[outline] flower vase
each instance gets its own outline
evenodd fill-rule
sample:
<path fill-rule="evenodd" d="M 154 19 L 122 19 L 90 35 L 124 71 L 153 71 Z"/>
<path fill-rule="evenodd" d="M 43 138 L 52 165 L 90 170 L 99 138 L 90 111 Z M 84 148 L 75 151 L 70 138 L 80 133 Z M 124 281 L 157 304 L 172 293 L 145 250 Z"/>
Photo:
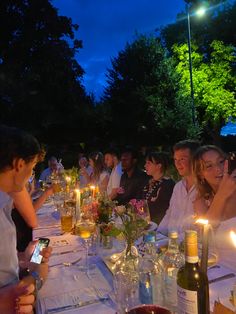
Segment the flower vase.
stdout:
<path fill-rule="evenodd" d="M 130 243 L 127 244 L 126 250 L 121 255 L 117 261 L 113 270 L 114 278 L 114 287 L 116 298 L 117 309 L 117 313 L 126 313 L 127 309 L 135 305 L 137 301 L 138 295 L 139 276 L 138 272 L 139 258 L 137 252 L 137 248 Z"/>
<path fill-rule="evenodd" d="M 101 248 L 106 249 L 111 249 L 113 246 L 113 241 L 112 237 L 106 234 L 106 228 L 107 228 L 106 224 L 103 224 L 99 226 L 99 230 L 100 230 L 99 234 L 100 234 L 99 240 L 99 244 Z"/>

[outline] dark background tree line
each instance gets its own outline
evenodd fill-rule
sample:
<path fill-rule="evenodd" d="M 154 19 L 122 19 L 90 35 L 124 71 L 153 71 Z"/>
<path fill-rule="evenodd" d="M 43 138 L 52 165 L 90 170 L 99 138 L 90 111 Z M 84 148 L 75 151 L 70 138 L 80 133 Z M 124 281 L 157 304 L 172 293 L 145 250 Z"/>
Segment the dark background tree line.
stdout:
<path fill-rule="evenodd" d="M 156 36 L 145 36 L 138 33 L 133 43 L 128 43 L 112 60 L 112 66 L 107 72 L 107 87 L 100 102 L 96 103 L 93 97 L 86 94 L 82 81 L 84 72 L 78 61 L 83 42 L 74 36 L 79 26 L 74 24 L 70 17 L 60 16 L 50 0 L 0 0 L 0 122 L 20 127 L 32 132 L 43 142 L 49 145 L 61 145 L 65 151 L 69 149 L 80 151 L 86 142 L 88 148 L 105 147 L 111 142 L 120 145 L 128 143 L 139 145 L 160 146 L 168 150 L 174 142 L 187 137 L 199 137 L 206 141 L 218 141 L 220 128 L 230 116 L 236 117 L 235 89 L 236 83 L 235 79 L 236 13 L 236 1 L 225 4 L 221 1 L 207 1 L 209 8 L 207 16 L 200 20 L 196 16 L 191 16 L 193 45 L 193 69 L 197 115 L 199 124 L 194 128 L 192 124 L 187 51 L 186 41 L 187 37 L 186 12 L 179 13 L 175 24 L 168 25 L 157 31 Z M 201 1 L 189 1 L 192 13 Z"/>

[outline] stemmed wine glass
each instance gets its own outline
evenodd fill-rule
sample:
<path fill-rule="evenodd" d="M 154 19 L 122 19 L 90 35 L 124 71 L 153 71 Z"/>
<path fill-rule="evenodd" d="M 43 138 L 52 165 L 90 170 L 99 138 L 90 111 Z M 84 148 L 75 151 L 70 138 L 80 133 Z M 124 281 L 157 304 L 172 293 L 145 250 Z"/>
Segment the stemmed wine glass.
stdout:
<path fill-rule="evenodd" d="M 75 227 L 75 234 L 77 235 L 84 240 L 86 250 L 85 261 L 85 265 L 84 270 L 88 275 L 89 273 L 89 268 L 88 253 L 90 240 L 96 230 L 96 225 L 94 221 L 92 216 L 85 215 L 87 216 L 85 217 L 82 216 L 80 220 L 76 222 Z"/>

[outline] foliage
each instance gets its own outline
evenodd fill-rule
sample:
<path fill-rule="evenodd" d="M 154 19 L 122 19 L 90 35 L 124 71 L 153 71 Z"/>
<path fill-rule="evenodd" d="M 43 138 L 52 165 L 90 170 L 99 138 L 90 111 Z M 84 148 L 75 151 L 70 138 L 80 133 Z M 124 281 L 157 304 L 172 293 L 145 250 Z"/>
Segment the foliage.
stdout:
<path fill-rule="evenodd" d="M 139 35 L 133 43 L 127 44 L 124 50 L 120 51 L 117 58 L 112 59 L 112 67 L 107 73 L 108 83 L 104 98 L 104 104 L 109 111 L 111 124 L 110 127 L 113 131 L 111 137 L 120 137 L 121 142 L 130 142 L 134 143 L 136 139 L 140 142 L 147 144 L 162 144 L 166 142 L 170 145 L 178 140 L 186 137 L 188 132 L 189 127 L 192 123 L 189 107 L 189 102 L 177 96 L 179 78 L 175 73 L 172 61 L 167 55 L 165 50 L 157 39 L 150 36 Z M 168 127 L 168 133 L 165 131 Z"/>
<path fill-rule="evenodd" d="M 65 181 L 72 185 L 73 186 L 75 185 L 78 180 L 79 176 L 79 169 L 77 167 L 73 167 L 70 169 L 64 169 L 64 172 L 63 173 Z M 68 181 L 68 179 L 69 177 L 70 178 L 69 180 L 71 181 Z"/>
<path fill-rule="evenodd" d="M 57 10 L 52 5 L 50 0 L 35 1 L 31 0 L 1 0 L 0 6 L 0 94 L 1 122 L 25 128 L 47 140 L 51 132 L 54 140 L 63 139 L 64 133 L 67 139 L 73 136 L 76 125 L 84 124 L 81 114 L 85 116 L 90 105 L 81 82 L 84 71 L 75 59 L 75 55 L 82 47 L 82 41 L 75 38 L 74 32 L 78 30 L 78 25 L 72 23 L 70 18 L 58 15 Z"/>
<path fill-rule="evenodd" d="M 232 65 L 236 60 L 234 47 L 224 45 L 223 42 L 217 41 L 213 41 L 210 46 L 211 50 L 210 59 L 208 63 L 204 58 L 204 55 L 199 52 L 197 46 L 193 45 L 192 50 L 193 72 L 194 93 L 195 97 L 195 104 L 198 114 L 198 120 L 202 127 L 203 128 L 207 126 L 212 128 L 218 131 L 222 124 L 222 122 L 226 122 L 230 116 L 236 117 L 236 101 L 235 96 L 236 78 L 232 71 Z M 173 47 L 174 58 L 176 59 L 176 71 L 181 77 L 180 83 L 181 89 L 180 91 L 182 95 L 187 97 L 190 93 L 188 54 L 188 48 L 186 44 L 180 45 L 175 44 Z"/>

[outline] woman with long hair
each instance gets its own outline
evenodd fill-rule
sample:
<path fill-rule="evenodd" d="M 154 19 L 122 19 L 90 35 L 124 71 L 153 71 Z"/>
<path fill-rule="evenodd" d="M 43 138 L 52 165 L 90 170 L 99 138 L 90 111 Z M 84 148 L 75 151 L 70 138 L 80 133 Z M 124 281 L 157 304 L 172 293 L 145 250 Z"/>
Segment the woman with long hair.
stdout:
<path fill-rule="evenodd" d="M 147 175 L 152 176 L 148 183 L 144 188 L 143 193 L 145 199 L 147 200 L 150 212 L 151 220 L 159 224 L 163 217 L 164 217 L 165 213 L 169 206 L 169 202 L 172 194 L 175 183 L 172 179 L 166 176 L 166 173 L 170 165 L 170 159 L 167 153 L 163 152 L 149 152 L 146 157 L 145 167 Z"/>
<path fill-rule="evenodd" d="M 89 155 L 89 163 L 93 170 L 90 177 L 90 182 L 91 184 L 98 185 L 100 193 L 101 192 L 102 193 L 106 192 L 107 186 L 109 179 L 109 173 L 105 167 L 104 161 L 104 157 L 102 153 L 100 152 L 94 152 Z"/>
<path fill-rule="evenodd" d="M 197 215 L 205 215 L 210 220 L 213 225 L 216 225 L 225 220 L 236 216 L 236 210 L 235 206 L 236 202 L 236 169 L 230 175 L 228 172 L 228 162 L 226 159 L 226 155 L 219 147 L 212 145 L 207 145 L 199 148 L 195 154 L 193 160 L 193 169 L 196 181 L 196 185 L 198 193 L 194 205 L 195 211 Z"/>

